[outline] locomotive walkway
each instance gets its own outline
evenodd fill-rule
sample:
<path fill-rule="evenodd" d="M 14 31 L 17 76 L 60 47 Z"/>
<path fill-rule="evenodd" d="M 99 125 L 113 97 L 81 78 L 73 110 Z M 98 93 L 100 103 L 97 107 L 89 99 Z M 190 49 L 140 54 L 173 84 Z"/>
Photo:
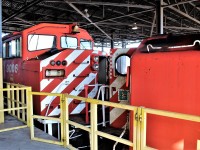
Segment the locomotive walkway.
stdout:
<path fill-rule="evenodd" d="M 61 146 L 57 145 L 50 144 L 41 142 L 34 141 L 30 139 L 30 129 L 28 128 L 25 128 L 21 129 L 3 132 L 0 133 L 0 150 L 46 150 L 44 149 L 51 150 L 69 150 Z M 4 124 L 0 124 L 0 129 L 9 128 L 9 127 L 23 125 L 23 123 L 22 123 L 13 117 L 9 116 L 6 116 L 5 122 Z M 53 137 L 36 128 L 35 129 L 35 134 L 39 137 L 51 140 L 56 140 Z"/>

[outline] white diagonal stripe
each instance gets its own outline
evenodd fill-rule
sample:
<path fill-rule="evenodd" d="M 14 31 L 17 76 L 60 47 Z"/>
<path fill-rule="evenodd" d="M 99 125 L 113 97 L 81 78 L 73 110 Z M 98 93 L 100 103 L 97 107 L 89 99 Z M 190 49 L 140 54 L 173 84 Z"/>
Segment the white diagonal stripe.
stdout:
<path fill-rule="evenodd" d="M 110 99 L 115 93 L 116 95 L 116 93 L 118 90 L 119 89 L 124 85 L 126 81 L 125 82 L 125 77 L 121 76 L 118 76 L 112 83 L 110 86 L 110 90 L 113 88 L 111 87 L 116 87 L 116 91 L 113 91 L 113 93 L 110 93 L 110 97 L 111 95 Z M 110 92 L 112 92 L 111 90 Z"/>
<path fill-rule="evenodd" d="M 72 95 L 76 95 L 74 96 L 80 95 L 78 94 L 82 91 L 79 89 L 84 89 L 84 85 L 89 83 L 96 78 L 96 74 L 92 73 L 91 72 L 87 78 L 86 78 L 78 85 L 77 86 L 76 90 L 74 90 L 69 94 Z M 73 99 L 69 98 L 68 100 L 68 104 L 70 104 L 71 103 Z"/>
<path fill-rule="evenodd" d="M 60 93 L 73 82 L 76 78 L 77 77 L 73 76 L 75 74 L 77 76 L 88 67 L 89 64 L 90 66 L 90 63 L 85 64 L 84 62 L 84 64 L 80 64 L 77 68 L 70 73 L 67 78 L 63 80 L 60 84 L 55 87 L 53 91 L 50 92 L 53 93 Z M 48 96 L 44 98 L 41 103 L 41 111 L 45 109 L 46 105 L 53 101 L 55 98 L 56 97 Z M 90 56 L 89 56 L 83 61 L 90 61 Z"/>
<path fill-rule="evenodd" d="M 110 124 L 111 124 L 121 115 L 126 111 L 124 109 L 114 108 L 110 111 Z M 121 101 L 120 104 L 127 104 L 127 101 Z"/>
<path fill-rule="evenodd" d="M 84 50 L 75 50 L 66 58 L 65 59 L 67 62 L 67 66 L 69 66 L 78 56 L 84 52 Z"/>
<path fill-rule="evenodd" d="M 80 54 L 84 51 L 82 50 L 74 50 L 69 56 L 64 59 L 67 61 L 67 66 L 69 66 Z M 41 72 L 41 68 L 45 67 L 49 64 L 50 60 L 51 60 L 55 59 L 58 55 L 57 54 L 52 56 L 51 57 L 46 59 L 42 61 L 41 60 L 40 67 L 41 65 L 40 70 Z M 42 79 L 40 83 L 40 91 L 41 91 L 53 81 L 53 79 Z"/>
<path fill-rule="evenodd" d="M 60 52 L 48 58 L 41 61 L 40 64 L 40 73 L 42 70 L 42 68 L 47 66 L 47 64 L 48 66 L 50 61 L 55 59 L 60 53 Z"/>
<path fill-rule="evenodd" d="M 43 91 L 44 88 L 54 80 L 55 79 L 43 79 L 40 83 L 40 91 Z"/>
<path fill-rule="evenodd" d="M 96 74 L 92 73 L 90 73 L 89 77 L 86 78 L 76 87 L 80 87 L 76 89 L 78 90 L 73 90 L 70 94 L 70 95 L 74 95 L 76 96 L 82 91 L 78 89 L 84 89 L 84 85 L 89 83 L 96 78 Z M 85 107 L 85 103 L 81 103 L 83 104 L 79 104 L 70 114 L 76 114 L 81 112 Z M 48 116 L 53 116 L 58 115 L 60 114 L 60 110 L 57 106 Z M 96 96 L 98 88 L 95 87 L 88 95 L 89 97 L 94 98 Z M 68 99 L 68 106 L 72 101 L 74 99 L 69 98 Z"/>
<path fill-rule="evenodd" d="M 85 102 L 80 104 L 69 114 L 79 114 L 85 107 Z M 96 96 L 98 89 L 99 88 L 94 87 L 96 88 L 91 89 L 93 90 L 88 94 L 88 97 L 93 98 Z"/>
<path fill-rule="evenodd" d="M 47 116 L 58 116 L 60 113 L 60 108 L 58 108 L 58 106 Z"/>

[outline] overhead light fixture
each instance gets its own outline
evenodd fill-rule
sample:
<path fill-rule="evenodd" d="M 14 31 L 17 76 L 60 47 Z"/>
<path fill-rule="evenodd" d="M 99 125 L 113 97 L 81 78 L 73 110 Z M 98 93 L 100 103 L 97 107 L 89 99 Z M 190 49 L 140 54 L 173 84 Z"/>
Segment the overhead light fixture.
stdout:
<path fill-rule="evenodd" d="M 133 30 L 137 30 L 138 28 L 137 24 L 135 22 L 134 25 L 132 27 Z"/>
<path fill-rule="evenodd" d="M 90 16 L 88 12 L 88 9 L 84 9 L 84 12 L 85 16 L 89 18 Z"/>

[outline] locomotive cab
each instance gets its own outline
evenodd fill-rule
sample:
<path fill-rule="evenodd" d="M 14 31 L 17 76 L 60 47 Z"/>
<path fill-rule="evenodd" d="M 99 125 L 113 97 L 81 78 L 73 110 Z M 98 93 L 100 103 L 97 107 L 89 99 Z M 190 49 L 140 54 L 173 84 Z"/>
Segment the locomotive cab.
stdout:
<path fill-rule="evenodd" d="M 68 93 L 74 95 L 84 96 L 84 84 L 97 84 L 97 77 L 99 66 L 98 58 L 101 53 L 93 50 L 93 40 L 86 30 L 79 28 L 74 24 L 67 25 L 63 24 L 55 24 L 41 23 L 17 33 L 11 34 L 3 38 L 4 73 L 4 81 L 8 82 L 17 83 L 29 86 L 35 91 L 54 93 Z M 34 99 L 34 113 L 41 115 L 48 115 L 55 116 L 59 115 L 59 100 L 51 97 L 43 97 L 39 96 Z M 70 112 L 73 114 L 83 113 L 86 105 L 72 102 L 70 106 Z M 89 96 L 94 97 L 97 92 L 97 88 L 92 88 L 90 91 Z"/>

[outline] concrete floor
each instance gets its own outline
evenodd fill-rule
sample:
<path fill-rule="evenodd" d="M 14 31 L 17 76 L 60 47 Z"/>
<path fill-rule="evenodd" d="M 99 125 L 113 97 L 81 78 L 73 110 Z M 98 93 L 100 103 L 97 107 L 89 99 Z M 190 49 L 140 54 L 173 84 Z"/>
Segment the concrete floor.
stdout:
<path fill-rule="evenodd" d="M 29 128 L 22 128 L 24 129 L 12 130 L 13 131 L 0 132 L 0 150 L 46 150 L 44 149 L 51 150 L 68 150 L 62 146 L 50 144 L 34 141 L 33 142 L 30 138 L 30 132 Z M 18 121 L 14 118 L 10 116 L 6 116 L 6 119 L 4 124 L 0 124 L 0 129 L 2 129 L 15 126 L 23 125 L 24 124 Z M 55 138 L 51 136 L 36 128 L 35 129 L 35 133 L 36 137 L 38 137 L 51 140 L 56 140 Z"/>

